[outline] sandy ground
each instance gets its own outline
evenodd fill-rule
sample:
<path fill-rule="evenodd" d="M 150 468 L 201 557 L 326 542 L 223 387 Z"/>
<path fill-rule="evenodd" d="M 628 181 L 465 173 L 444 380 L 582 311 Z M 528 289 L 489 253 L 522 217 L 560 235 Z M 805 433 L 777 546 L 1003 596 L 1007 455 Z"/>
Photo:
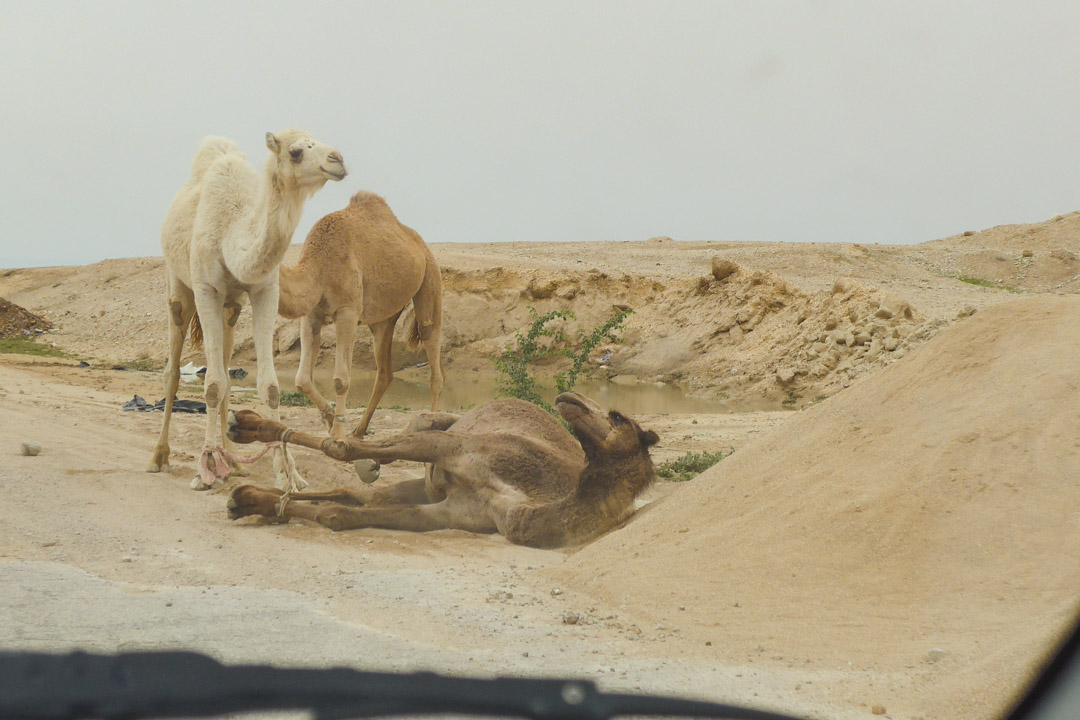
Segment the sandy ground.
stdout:
<path fill-rule="evenodd" d="M 593 367 L 593 379 L 675 386 L 748 413 L 642 414 L 635 418 L 661 435 L 658 463 L 691 450 L 735 449 L 733 456 L 689 484 L 659 483 L 631 524 L 582 549 L 539 551 L 454 531 L 415 535 L 386 531 L 332 533 L 316 527 L 226 520 L 223 491 L 188 491 L 203 417 L 179 415 L 174 419 L 172 475 L 145 475 L 161 415 L 118 411 L 135 392 L 154 401 L 162 394 L 156 373 L 107 369 L 140 357 L 158 363 L 165 352 L 160 259 L 116 260 L 85 267 L 0 270 L 0 295 L 48 318 L 57 329 L 44 337 L 74 355 L 67 361 L 0 355 L 0 480 L 5 510 L 0 535 L 0 647 L 29 649 L 190 647 L 229 661 L 592 677 L 606 689 L 660 691 L 768 707 L 816 718 L 867 718 L 876 709 L 893 718 L 986 718 L 1000 713 L 1076 609 L 1080 588 L 1080 446 L 1077 442 L 1080 214 L 1033 225 L 998 228 L 910 247 L 670 242 L 465 246 L 434 246 L 446 276 L 448 373 L 475 374 L 493 349 L 505 346 L 527 318 L 527 306 L 571 308 L 588 324 L 623 302 L 636 309 L 616 367 Z M 356 482 L 348 467 L 303 454 L 298 467 L 320 489 Z M 292 328 L 278 328 L 279 373 L 296 367 Z M 405 426 L 407 413 L 380 409 L 373 424 L 377 436 Z M 318 429 L 311 409 L 285 408 L 284 418 L 295 427 Z M 713 255 L 737 263 L 738 271 L 720 280 L 709 274 Z M 380 482 L 418 475 L 419 466 L 388 465 Z M 21 440 L 35 440 L 46 448 L 37 458 L 18 454 Z M 253 466 L 253 479 L 265 482 L 272 474 L 266 459 Z M 240 327 L 240 363 L 250 331 L 246 311 Z M 251 408 L 252 394 L 239 388 L 233 398 Z M 397 349 L 400 366 L 416 364 Z M 361 342 L 356 363 L 369 363 Z"/>

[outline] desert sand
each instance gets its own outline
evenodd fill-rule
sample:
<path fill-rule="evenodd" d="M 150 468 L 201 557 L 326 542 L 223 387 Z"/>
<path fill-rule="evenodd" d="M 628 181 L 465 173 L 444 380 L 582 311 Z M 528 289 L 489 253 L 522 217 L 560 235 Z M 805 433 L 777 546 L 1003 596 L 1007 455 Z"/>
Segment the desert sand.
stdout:
<path fill-rule="evenodd" d="M 202 416 L 180 415 L 174 421 L 172 474 L 145 474 L 161 415 L 118 410 L 136 392 L 153 402 L 162 392 L 158 373 L 112 367 L 161 363 L 167 346 L 161 258 L 111 260 L 89 266 L 0 270 L 0 295 L 52 324 L 39 338 L 70 354 L 61 359 L 0 354 L 0 482 L 6 515 L 0 526 L 0 647 L 55 650 L 190 647 L 229 660 L 472 673 L 591 676 L 605 689 L 652 691 L 749 704 L 816 718 L 990 718 L 1000 714 L 1077 612 L 1080 602 L 1080 213 L 1040 223 L 993 228 L 911 246 L 702 242 L 432 244 L 445 275 L 447 379 L 492 385 L 489 356 L 512 343 L 534 309 L 573 309 L 581 326 L 592 327 L 621 305 L 633 308 L 622 343 L 601 348 L 590 368 L 590 387 L 662 388 L 705 401 L 713 412 L 652 410 L 634 416 L 662 437 L 653 457 L 660 463 L 689 451 L 723 450 L 732 456 L 688 483 L 658 483 L 629 524 L 584 547 L 542 552 L 460 532 L 327 531 L 319 527 L 226 520 L 226 488 L 199 494 L 187 489 L 202 436 Z M 349 467 L 303 453 L 297 463 L 317 490 L 357 482 Z M 283 380 L 296 371 L 297 323 L 278 322 L 276 363 Z M 409 411 L 386 401 L 372 423 L 376 438 L 405 426 Z M 394 345 L 399 378 L 423 384 L 422 359 Z M 253 368 L 248 310 L 239 325 L 237 365 Z M 294 407 L 282 413 L 291 425 L 318 430 L 314 409 Z M 420 466 L 395 462 L 378 482 L 417 476 Z M 236 405 L 258 408 L 242 380 L 233 388 Z M 261 460 L 247 480 L 270 483 L 269 460 Z M 44 446 L 36 458 L 18 454 L 23 439 Z M 358 367 L 371 364 L 366 335 L 355 355 Z M 200 385 L 184 385 L 180 397 L 199 398 Z"/>

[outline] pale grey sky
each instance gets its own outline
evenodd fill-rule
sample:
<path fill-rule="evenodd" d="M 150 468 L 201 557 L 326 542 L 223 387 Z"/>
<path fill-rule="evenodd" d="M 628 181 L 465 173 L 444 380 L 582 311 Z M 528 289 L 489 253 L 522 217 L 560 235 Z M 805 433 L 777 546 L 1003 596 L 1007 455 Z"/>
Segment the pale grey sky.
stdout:
<path fill-rule="evenodd" d="M 159 222 L 185 178 L 198 140 L 209 133 L 235 138 L 257 168 L 264 162 L 264 131 L 300 127 L 343 152 L 351 175 L 310 200 L 293 242 L 301 242 L 312 224 L 362 187 L 384 194 L 399 217 L 431 242 L 482 241 L 638 240 L 665 234 L 680 240 L 826 241 L 912 243 L 1002 223 L 1035 221 L 1080 208 L 1080 42 L 1080 2 L 824 1 L 809 2 L 508 2 L 504 0 L 449 2 L 2 2 L 0 6 L 0 127 L 4 144 L 0 194 L 0 267 L 87 263 L 114 257 L 160 255 Z"/>

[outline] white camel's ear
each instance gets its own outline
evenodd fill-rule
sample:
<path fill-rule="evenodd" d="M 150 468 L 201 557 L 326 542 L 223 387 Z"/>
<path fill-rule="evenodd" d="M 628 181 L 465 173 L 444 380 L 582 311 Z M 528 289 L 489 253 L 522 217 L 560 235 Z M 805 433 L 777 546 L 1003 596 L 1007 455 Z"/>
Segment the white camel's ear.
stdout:
<path fill-rule="evenodd" d="M 266 145 L 268 149 L 275 153 L 279 152 L 280 146 L 280 142 L 272 132 L 267 132 L 265 138 L 266 136 Z"/>

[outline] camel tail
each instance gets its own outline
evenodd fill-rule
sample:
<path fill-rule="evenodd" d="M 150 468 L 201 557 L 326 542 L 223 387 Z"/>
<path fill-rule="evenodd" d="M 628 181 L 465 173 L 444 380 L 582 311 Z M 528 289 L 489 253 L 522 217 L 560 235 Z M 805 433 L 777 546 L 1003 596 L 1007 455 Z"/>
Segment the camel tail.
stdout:
<path fill-rule="evenodd" d="M 423 281 L 413 300 L 410 310 L 411 316 L 407 315 L 407 346 L 410 351 L 417 352 L 421 344 L 431 338 L 433 332 L 441 334 L 442 322 L 442 292 L 441 271 L 429 249 L 425 246 L 427 264 Z"/>
<path fill-rule="evenodd" d="M 190 325 L 190 347 L 194 350 L 201 350 L 203 347 L 203 332 L 199 316 L 197 312 L 193 313 Z"/>
<path fill-rule="evenodd" d="M 411 352 L 418 352 L 421 346 L 422 340 L 420 332 L 419 322 L 414 311 L 410 307 L 406 318 L 407 328 L 406 347 Z"/>

